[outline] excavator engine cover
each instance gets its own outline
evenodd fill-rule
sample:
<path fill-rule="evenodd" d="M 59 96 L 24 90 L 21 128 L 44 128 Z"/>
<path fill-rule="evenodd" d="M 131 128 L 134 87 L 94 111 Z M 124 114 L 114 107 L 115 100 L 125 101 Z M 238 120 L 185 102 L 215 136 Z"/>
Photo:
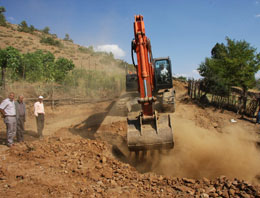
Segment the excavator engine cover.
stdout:
<path fill-rule="evenodd" d="M 171 120 L 170 115 L 166 114 L 165 114 L 158 116 L 156 112 L 153 119 L 149 119 L 144 121 L 142 115 L 134 116 L 128 116 L 128 122 L 127 141 L 128 147 L 130 151 L 140 151 L 160 149 L 172 149 L 174 145 L 173 137 L 173 133 L 171 124 Z"/>

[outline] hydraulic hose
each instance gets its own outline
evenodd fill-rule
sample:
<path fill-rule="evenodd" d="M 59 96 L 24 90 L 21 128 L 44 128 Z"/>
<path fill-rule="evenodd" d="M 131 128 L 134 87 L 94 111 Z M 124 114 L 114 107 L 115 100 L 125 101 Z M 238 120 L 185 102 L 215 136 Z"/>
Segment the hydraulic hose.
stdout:
<path fill-rule="evenodd" d="M 131 52 L 132 62 L 135 68 L 136 67 L 138 67 L 135 65 L 134 56 L 134 51 L 135 49 L 134 38 L 131 43 Z"/>

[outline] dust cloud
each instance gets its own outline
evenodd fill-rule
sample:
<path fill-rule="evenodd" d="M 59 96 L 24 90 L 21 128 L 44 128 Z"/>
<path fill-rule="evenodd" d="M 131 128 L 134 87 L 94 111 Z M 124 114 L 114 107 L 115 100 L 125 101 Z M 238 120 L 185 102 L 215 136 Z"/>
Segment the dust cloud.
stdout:
<path fill-rule="evenodd" d="M 260 158 L 260 153 L 257 149 L 255 142 L 256 142 L 256 138 L 253 134 L 249 135 L 248 131 L 244 131 L 236 126 L 223 129 L 224 133 L 219 133 L 196 126 L 194 122 L 189 120 L 178 118 L 173 126 L 175 141 L 175 147 L 169 154 L 157 156 L 160 159 L 153 159 L 153 161 L 159 160 L 159 164 L 153 164 L 152 171 L 160 174 L 173 176 L 199 179 L 204 177 L 212 179 L 224 175 L 230 178 L 238 178 L 253 181 L 255 177 L 259 172 Z"/>

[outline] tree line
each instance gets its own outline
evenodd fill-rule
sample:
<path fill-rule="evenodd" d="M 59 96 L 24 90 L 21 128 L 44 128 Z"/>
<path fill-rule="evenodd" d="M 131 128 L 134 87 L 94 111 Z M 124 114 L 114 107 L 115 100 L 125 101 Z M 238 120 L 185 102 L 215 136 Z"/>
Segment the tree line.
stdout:
<path fill-rule="evenodd" d="M 29 82 L 45 81 L 46 82 L 57 82 L 59 83 L 63 81 L 69 71 L 73 70 L 75 66 L 72 61 L 62 57 L 55 59 L 55 56 L 51 52 L 47 52 L 40 50 L 34 52 L 30 52 L 22 54 L 20 51 L 13 47 L 10 46 L 4 49 L 0 49 L 0 64 L 2 71 L 2 86 L 4 86 L 6 77 L 13 81 L 17 81 L 22 79 Z"/>
<path fill-rule="evenodd" d="M 18 26 L 17 30 L 21 32 L 24 32 L 32 34 L 36 31 L 42 32 L 45 36 L 43 36 L 41 40 L 42 43 L 46 43 L 52 45 L 59 46 L 61 45 L 59 41 L 58 41 L 53 38 L 57 38 L 57 35 L 55 34 L 50 34 L 50 28 L 47 26 L 40 30 L 36 28 L 32 25 L 28 25 L 26 21 L 24 19 Z M 6 12 L 6 9 L 2 6 L 0 6 L 0 26 L 8 27 L 9 26 L 4 15 L 4 12 Z M 69 34 L 66 33 L 64 39 L 62 40 L 72 42 L 74 41 L 70 38 Z M 51 36 L 47 36 L 45 35 L 49 35 Z"/>

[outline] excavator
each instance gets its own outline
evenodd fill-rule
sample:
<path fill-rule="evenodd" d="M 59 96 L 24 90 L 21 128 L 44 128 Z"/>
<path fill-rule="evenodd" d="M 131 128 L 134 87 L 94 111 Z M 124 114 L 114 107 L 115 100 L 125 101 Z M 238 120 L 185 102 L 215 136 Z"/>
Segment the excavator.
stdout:
<path fill-rule="evenodd" d="M 158 150 L 166 149 L 168 150 L 174 148 L 173 132 L 170 114 L 164 114 L 165 110 L 169 110 L 174 113 L 175 108 L 174 100 L 175 92 L 173 88 L 171 65 L 171 61 L 169 57 L 163 58 L 153 58 L 152 53 L 150 40 L 146 36 L 144 23 L 142 15 L 136 15 L 134 25 L 134 38 L 131 44 L 131 52 L 133 64 L 136 70 L 136 78 L 131 73 L 126 79 L 126 81 L 130 79 L 132 81 L 126 84 L 133 86 L 133 79 L 135 78 L 137 82 L 138 92 L 139 92 L 137 100 L 141 107 L 141 111 L 134 114 L 129 112 L 127 120 L 128 127 L 127 130 L 127 143 L 129 151 L 133 151 L 139 154 L 139 151 Z M 159 102 L 159 110 L 155 109 L 155 104 Z M 134 52 L 136 54 L 137 66 L 135 63 Z"/>

